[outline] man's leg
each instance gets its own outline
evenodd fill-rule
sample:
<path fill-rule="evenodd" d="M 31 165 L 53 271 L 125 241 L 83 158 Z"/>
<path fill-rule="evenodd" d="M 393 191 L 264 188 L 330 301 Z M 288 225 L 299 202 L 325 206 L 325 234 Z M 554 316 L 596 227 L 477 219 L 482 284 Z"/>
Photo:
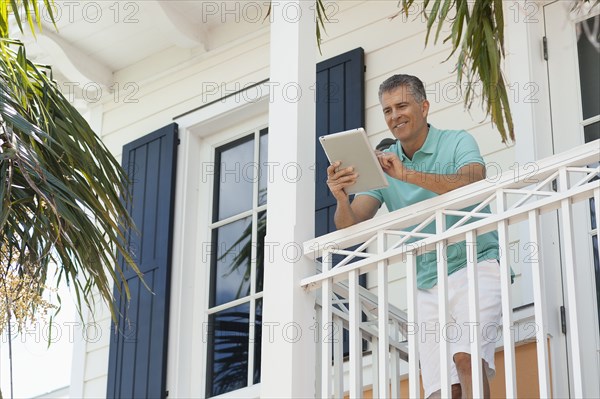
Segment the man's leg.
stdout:
<path fill-rule="evenodd" d="M 473 398 L 472 383 L 472 378 L 471 357 L 469 353 L 459 352 L 452 356 L 458 373 L 462 394 L 462 398 Z M 482 370 L 483 392 L 484 398 L 490 398 L 490 389 L 485 366 L 485 360 L 482 360 Z"/>
<path fill-rule="evenodd" d="M 452 399 L 461 399 L 461 385 L 459 384 L 454 384 L 451 386 L 452 392 L 451 390 Z M 441 399 L 441 390 L 438 390 L 434 392 L 427 398 L 430 399 Z"/>

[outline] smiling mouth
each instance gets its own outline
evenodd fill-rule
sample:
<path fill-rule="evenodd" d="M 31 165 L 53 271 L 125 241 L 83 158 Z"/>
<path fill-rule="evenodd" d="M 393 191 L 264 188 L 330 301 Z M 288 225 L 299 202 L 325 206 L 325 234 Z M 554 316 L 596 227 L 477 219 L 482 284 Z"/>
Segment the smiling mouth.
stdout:
<path fill-rule="evenodd" d="M 406 125 L 408 123 L 406 122 L 402 122 L 404 123 L 400 123 L 394 126 L 394 128 L 400 128 Z"/>

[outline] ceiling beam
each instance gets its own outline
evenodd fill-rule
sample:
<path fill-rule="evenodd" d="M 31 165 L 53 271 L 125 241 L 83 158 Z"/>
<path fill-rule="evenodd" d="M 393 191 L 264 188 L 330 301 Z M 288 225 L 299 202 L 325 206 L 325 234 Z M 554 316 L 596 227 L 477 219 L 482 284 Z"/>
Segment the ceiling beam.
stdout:
<path fill-rule="evenodd" d="M 49 29 L 43 31 L 36 34 L 38 45 L 46 52 L 50 55 L 53 61 L 53 67 L 57 68 L 70 81 L 75 82 L 82 86 L 91 83 L 99 85 L 104 89 L 111 87 L 113 83 L 113 71 L 97 59 L 84 53 L 80 48 L 69 43 Z"/>
<path fill-rule="evenodd" d="M 194 22 L 178 13 L 174 8 L 173 4 L 168 1 L 160 0 L 148 0 L 141 3 L 146 11 L 154 18 L 155 24 L 167 37 L 172 43 L 179 47 L 188 48 L 201 47 L 207 51 L 207 36 L 200 23 Z"/>

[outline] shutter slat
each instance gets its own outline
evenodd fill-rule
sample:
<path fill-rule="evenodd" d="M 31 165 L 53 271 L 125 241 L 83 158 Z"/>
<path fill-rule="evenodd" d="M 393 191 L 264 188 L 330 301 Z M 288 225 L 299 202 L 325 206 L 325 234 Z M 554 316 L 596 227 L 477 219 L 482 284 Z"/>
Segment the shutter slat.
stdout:
<path fill-rule="evenodd" d="M 164 398 L 166 389 L 166 368 L 168 333 L 170 273 L 171 261 L 177 139 L 177 124 L 171 124 L 124 146 L 123 151 L 123 165 L 127 170 L 130 181 L 131 202 L 128 208 L 138 231 L 124 232 L 135 259 L 150 290 L 142 282 L 133 270 L 125 269 L 125 274 L 131 293 L 131 302 L 127 303 L 115 289 L 116 307 L 120 312 L 117 328 L 113 324 L 111 331 L 107 394 L 107 398 Z M 126 267 L 121 259 L 121 267 Z"/>
<path fill-rule="evenodd" d="M 317 109 L 316 114 L 316 134 L 317 138 L 316 155 L 315 231 L 317 236 L 334 231 L 335 227 L 333 220 L 336 202 L 329 190 L 326 183 L 327 177 L 326 170 L 329 163 L 317 137 L 353 128 L 364 127 L 365 122 L 364 111 L 364 51 L 361 47 L 353 50 L 324 61 L 317 65 L 316 92 Z"/>

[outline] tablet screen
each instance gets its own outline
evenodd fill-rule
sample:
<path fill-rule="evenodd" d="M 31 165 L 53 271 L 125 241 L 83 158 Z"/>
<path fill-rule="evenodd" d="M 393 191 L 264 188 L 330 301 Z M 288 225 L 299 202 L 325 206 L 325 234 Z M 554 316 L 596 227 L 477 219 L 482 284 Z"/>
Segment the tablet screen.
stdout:
<path fill-rule="evenodd" d="M 388 182 L 384 173 L 369 142 L 366 134 L 363 128 L 359 128 L 328 135 L 319 138 L 330 163 L 341 161 L 340 168 L 353 166 L 359 176 L 357 182 L 345 190 L 349 194 L 353 194 L 374 189 L 383 188 L 388 186 Z"/>

